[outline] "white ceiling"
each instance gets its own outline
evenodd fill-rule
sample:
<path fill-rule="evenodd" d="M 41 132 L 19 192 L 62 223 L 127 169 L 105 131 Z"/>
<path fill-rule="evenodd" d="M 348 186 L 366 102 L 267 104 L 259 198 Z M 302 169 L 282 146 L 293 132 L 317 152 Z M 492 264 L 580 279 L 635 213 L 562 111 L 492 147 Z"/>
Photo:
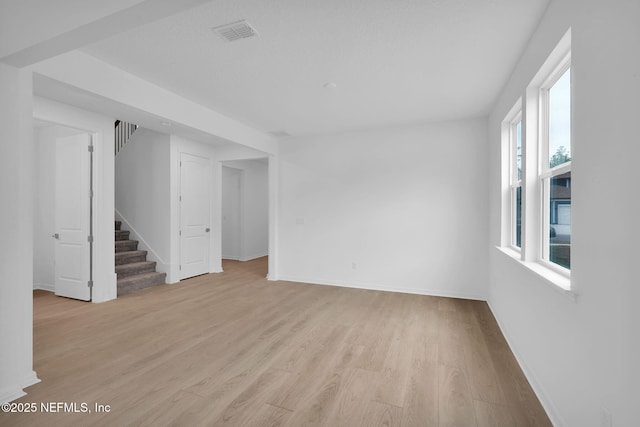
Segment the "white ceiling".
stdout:
<path fill-rule="evenodd" d="M 484 116 L 488 113 L 550 0 L 216 0 L 87 46 L 83 50 L 87 53 L 264 132 L 284 131 L 297 136 Z M 210 28 L 246 18 L 260 36 L 228 43 L 212 32 Z M 332 81 L 338 86 L 332 89 L 322 86 Z"/>

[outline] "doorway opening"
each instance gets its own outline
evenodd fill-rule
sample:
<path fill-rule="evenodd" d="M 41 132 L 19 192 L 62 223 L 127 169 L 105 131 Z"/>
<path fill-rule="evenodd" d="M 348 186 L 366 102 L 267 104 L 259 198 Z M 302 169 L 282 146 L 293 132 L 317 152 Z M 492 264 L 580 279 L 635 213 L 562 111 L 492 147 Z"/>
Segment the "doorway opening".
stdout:
<path fill-rule="evenodd" d="M 221 194 L 221 257 L 223 261 L 223 270 L 227 266 L 234 268 L 240 268 L 244 267 L 258 271 L 263 271 L 266 276 L 268 269 L 269 241 L 269 166 L 267 158 L 261 159 L 222 161 Z"/>
<path fill-rule="evenodd" d="M 34 245 L 33 264 L 34 288 L 56 293 L 56 295 L 91 302 L 93 281 L 92 272 L 93 228 L 92 216 L 93 206 L 93 181 L 92 177 L 93 135 L 86 131 L 62 125 L 36 120 L 34 129 L 35 159 Z"/>

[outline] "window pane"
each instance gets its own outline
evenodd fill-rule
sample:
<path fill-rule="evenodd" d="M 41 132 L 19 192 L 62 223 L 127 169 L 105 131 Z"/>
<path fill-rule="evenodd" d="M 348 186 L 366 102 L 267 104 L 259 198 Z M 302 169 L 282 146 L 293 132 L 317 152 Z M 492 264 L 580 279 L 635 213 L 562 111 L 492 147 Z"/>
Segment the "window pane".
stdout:
<path fill-rule="evenodd" d="M 550 197 L 549 204 L 550 208 L 549 221 L 549 261 L 570 269 L 571 229 L 571 171 L 567 173 L 550 178 Z"/>
<path fill-rule="evenodd" d="M 514 199 L 515 204 L 514 209 L 515 207 L 514 230 L 515 232 L 513 238 L 515 246 L 521 248 L 521 228 L 522 206 L 522 201 L 521 196 L 522 190 L 521 186 L 514 189 L 515 195 L 515 201 Z"/>
<path fill-rule="evenodd" d="M 522 121 L 519 121 L 516 126 L 516 156 L 517 178 L 518 181 L 522 179 L 522 140 L 521 135 L 522 137 Z"/>
<path fill-rule="evenodd" d="M 555 167 L 571 160 L 571 92 L 570 69 L 568 69 L 557 82 L 553 85 L 549 91 L 549 167 Z"/>

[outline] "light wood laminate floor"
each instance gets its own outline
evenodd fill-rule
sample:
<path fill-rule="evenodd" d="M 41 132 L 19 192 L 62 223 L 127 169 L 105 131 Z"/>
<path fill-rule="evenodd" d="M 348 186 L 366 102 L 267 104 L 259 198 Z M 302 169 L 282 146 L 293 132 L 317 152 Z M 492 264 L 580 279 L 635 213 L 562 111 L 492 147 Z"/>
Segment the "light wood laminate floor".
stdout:
<path fill-rule="evenodd" d="M 108 303 L 92 304 L 57 297 L 43 291 L 34 292 L 34 367 L 42 382 L 26 389 L 29 394 L 16 402 L 38 404 L 38 414 L 0 414 L 1 426 L 123 426 L 127 425 L 240 426 L 511 426 L 547 426 L 551 424 L 504 340 L 485 302 L 272 281 L 265 280 L 266 258 L 247 262 L 224 261 L 224 273 L 207 275 L 130 294 Z M 86 405 L 91 413 L 41 413 L 42 402 Z M 110 405 L 110 413 L 96 413 L 94 404 Z"/>

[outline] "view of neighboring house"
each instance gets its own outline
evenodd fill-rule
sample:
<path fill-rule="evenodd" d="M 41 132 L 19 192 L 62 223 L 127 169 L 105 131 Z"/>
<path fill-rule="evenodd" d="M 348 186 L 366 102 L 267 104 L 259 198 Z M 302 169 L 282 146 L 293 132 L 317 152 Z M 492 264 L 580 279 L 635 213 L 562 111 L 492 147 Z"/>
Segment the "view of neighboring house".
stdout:
<path fill-rule="evenodd" d="M 551 252 L 550 257 L 556 262 L 566 268 L 570 268 L 571 228 L 571 172 L 569 172 L 558 176 L 552 180 L 551 184 L 550 209 L 550 232 Z"/>

